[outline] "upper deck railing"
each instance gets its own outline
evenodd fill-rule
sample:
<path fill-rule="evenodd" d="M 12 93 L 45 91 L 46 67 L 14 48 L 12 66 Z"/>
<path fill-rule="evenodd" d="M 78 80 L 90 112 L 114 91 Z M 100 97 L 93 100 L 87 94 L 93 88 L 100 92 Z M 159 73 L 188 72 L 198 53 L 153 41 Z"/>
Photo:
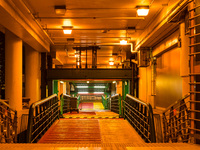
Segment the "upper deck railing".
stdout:
<path fill-rule="evenodd" d="M 154 143 L 156 142 L 155 127 L 154 125 L 153 112 L 151 105 L 148 103 L 143 102 L 143 101 L 128 94 L 127 93 L 125 100 L 123 101 L 124 113 L 124 118 L 128 120 L 129 122 L 141 136 L 145 141 L 145 142 Z"/>
<path fill-rule="evenodd" d="M 60 113 L 59 108 L 59 102 L 58 98 L 56 94 L 53 95 L 49 97 L 31 104 L 29 111 L 29 116 L 27 134 L 27 143 L 36 143 L 44 134 L 59 117 Z"/>
<path fill-rule="evenodd" d="M 173 104 L 171 105 L 162 113 L 163 127 L 164 142 L 189 142 L 191 137 L 190 136 L 191 125 L 190 114 L 191 114 L 189 106 L 190 105 L 189 100 L 186 103 L 185 100 L 191 95 L 185 95 L 183 98 L 177 101 Z"/>
<path fill-rule="evenodd" d="M 0 143 L 17 143 L 17 111 L 11 108 L 8 104 L 3 101 L 5 100 L 0 100 Z"/>

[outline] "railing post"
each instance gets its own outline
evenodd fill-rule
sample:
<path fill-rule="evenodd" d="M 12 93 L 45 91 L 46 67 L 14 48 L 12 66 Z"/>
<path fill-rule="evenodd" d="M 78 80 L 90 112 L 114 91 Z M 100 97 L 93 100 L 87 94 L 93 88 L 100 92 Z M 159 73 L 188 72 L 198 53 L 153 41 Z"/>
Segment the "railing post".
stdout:
<path fill-rule="evenodd" d="M 119 94 L 119 116 L 122 117 L 122 111 L 121 108 L 122 110 L 121 103 L 121 96 Z"/>
<path fill-rule="evenodd" d="M 63 94 L 60 99 L 61 100 L 60 104 L 61 102 L 60 109 L 61 110 L 60 113 L 62 116 L 63 114 L 63 107 L 64 103 Z"/>
<path fill-rule="evenodd" d="M 17 111 L 15 111 L 14 120 L 14 129 L 15 133 L 14 142 L 17 143 Z"/>
<path fill-rule="evenodd" d="M 31 143 L 32 135 L 33 125 L 32 127 L 33 123 L 33 104 L 30 106 L 29 113 L 28 125 L 27 132 L 27 143 Z"/>
<path fill-rule="evenodd" d="M 152 143 L 156 143 L 155 127 L 154 123 L 153 112 L 152 106 L 149 104 L 148 107 L 149 111 L 148 118 L 149 116 L 150 126 L 150 135 L 151 133 L 150 139 Z"/>

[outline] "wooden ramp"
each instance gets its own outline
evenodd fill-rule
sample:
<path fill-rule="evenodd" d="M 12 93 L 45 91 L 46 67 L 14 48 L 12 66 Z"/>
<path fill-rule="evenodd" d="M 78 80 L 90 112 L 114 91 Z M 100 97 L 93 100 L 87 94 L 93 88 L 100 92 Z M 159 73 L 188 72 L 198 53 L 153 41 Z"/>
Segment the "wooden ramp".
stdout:
<path fill-rule="evenodd" d="M 123 119 L 60 119 L 51 127 L 39 141 L 38 143 L 52 143 L 73 144 L 97 144 L 116 143 L 144 143 L 144 142 L 134 129 L 133 129 L 127 121 Z"/>

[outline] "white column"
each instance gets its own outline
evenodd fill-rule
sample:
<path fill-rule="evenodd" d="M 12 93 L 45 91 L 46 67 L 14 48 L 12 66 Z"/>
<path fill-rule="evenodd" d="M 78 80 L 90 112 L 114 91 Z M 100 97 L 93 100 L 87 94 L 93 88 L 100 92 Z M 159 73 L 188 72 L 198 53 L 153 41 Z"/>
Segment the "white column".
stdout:
<path fill-rule="evenodd" d="M 9 103 L 11 107 L 19 111 L 22 110 L 22 40 L 18 37 L 12 33 L 10 31 L 6 30 L 5 35 L 5 96 L 6 100 L 9 100 Z"/>
<path fill-rule="evenodd" d="M 27 45 L 25 47 L 25 96 L 29 98 L 30 98 L 30 100 L 29 104 L 33 104 L 32 103 L 37 101 L 41 99 L 41 91 L 40 89 L 41 81 L 40 62 L 40 53 L 36 51 L 31 47 Z"/>

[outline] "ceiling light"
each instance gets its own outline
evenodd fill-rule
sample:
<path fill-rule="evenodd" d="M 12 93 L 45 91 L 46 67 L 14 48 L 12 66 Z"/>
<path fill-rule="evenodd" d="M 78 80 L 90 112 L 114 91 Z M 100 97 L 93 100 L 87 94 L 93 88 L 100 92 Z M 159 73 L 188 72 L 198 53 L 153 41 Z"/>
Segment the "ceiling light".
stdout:
<path fill-rule="evenodd" d="M 114 65 L 114 61 L 109 61 L 109 65 Z"/>
<path fill-rule="evenodd" d="M 127 44 L 127 40 L 121 40 L 120 43 L 122 45 L 126 45 Z"/>
<path fill-rule="evenodd" d="M 78 92 L 78 94 L 88 94 L 90 92 Z"/>
<path fill-rule="evenodd" d="M 104 94 L 104 92 L 94 92 L 94 94 Z"/>
<path fill-rule="evenodd" d="M 94 88 L 107 88 L 104 86 L 94 86 Z"/>
<path fill-rule="evenodd" d="M 89 81 L 86 82 L 89 83 Z"/>
<path fill-rule="evenodd" d="M 76 88 L 88 88 L 88 86 L 76 86 Z"/>
<path fill-rule="evenodd" d="M 72 30 L 73 26 L 62 26 L 64 34 L 71 34 L 72 32 Z"/>
<path fill-rule="evenodd" d="M 137 15 L 140 16 L 147 16 L 149 11 L 149 6 L 136 6 L 137 10 Z"/>
<path fill-rule="evenodd" d="M 59 5 L 54 7 L 55 11 L 56 14 L 59 15 L 65 15 L 66 11 L 66 6 L 64 5 Z"/>

